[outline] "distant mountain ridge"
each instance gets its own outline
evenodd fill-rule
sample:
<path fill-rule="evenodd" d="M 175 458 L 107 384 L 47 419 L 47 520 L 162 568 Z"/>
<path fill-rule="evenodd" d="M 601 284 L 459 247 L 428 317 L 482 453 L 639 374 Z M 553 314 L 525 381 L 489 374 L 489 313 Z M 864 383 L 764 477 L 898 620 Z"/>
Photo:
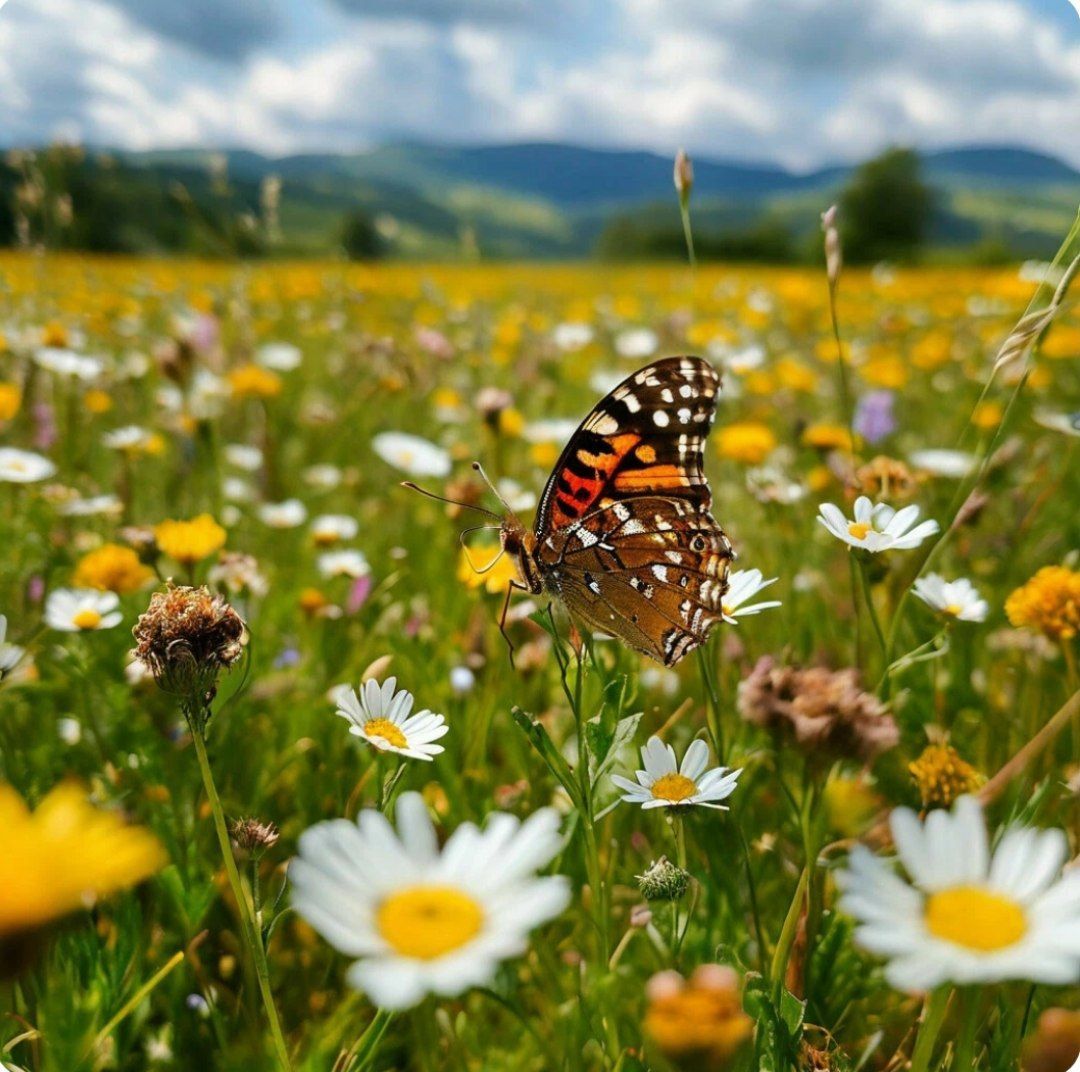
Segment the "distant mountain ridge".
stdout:
<path fill-rule="evenodd" d="M 258 179 L 272 172 L 286 179 L 309 179 L 320 174 L 372 181 L 389 181 L 416 188 L 457 183 L 490 188 L 544 200 L 567 209 L 622 204 L 670 197 L 672 186 L 672 159 L 646 150 L 597 149 L 551 141 L 473 146 L 442 146 L 414 143 L 391 144 L 348 154 L 313 153 L 271 157 L 247 150 L 226 151 L 231 173 L 238 178 Z M 1080 185 L 1080 173 L 1063 161 L 1048 154 L 1011 146 L 969 146 L 930 151 L 921 154 L 930 181 L 957 177 L 982 184 L 1014 185 Z M 849 165 L 831 165 L 800 174 L 775 164 L 734 161 L 695 156 L 695 193 L 700 197 L 757 197 L 819 189 L 842 182 L 853 168 Z M 191 165 L 211 155 L 208 151 L 184 150 L 120 154 L 131 163 L 158 164 L 171 162 Z"/>
<path fill-rule="evenodd" d="M 348 153 L 310 152 L 273 157 L 250 150 L 171 149 L 140 152 L 90 148 L 86 167 L 110 184 L 121 204 L 144 203 L 183 188 L 201 205 L 214 200 L 218 186 L 209 178 L 213 157 L 225 156 L 232 211 L 258 216 L 260 182 L 272 174 L 282 179 L 279 253 L 320 256 L 338 250 L 343 221 L 350 212 L 361 210 L 373 217 L 390 253 L 402 257 L 577 258 L 594 254 L 600 236 L 614 227 L 660 229 L 681 238 L 670 157 L 644 150 L 598 148 L 554 142 L 454 146 L 402 142 Z M 979 247 L 1012 256 L 1049 256 L 1073 220 L 1080 197 L 1080 171 L 1054 156 L 1018 147 L 974 145 L 921 153 L 925 175 L 935 190 L 935 217 L 929 242 L 939 249 Z M 694 231 L 705 238 L 763 226 L 788 233 L 799 251 L 816 247 L 820 212 L 839 195 L 855 166 L 841 163 L 800 173 L 775 163 L 714 158 L 695 156 Z M 161 238 L 146 234 L 161 213 L 146 206 L 145 219 L 122 248 L 161 249 Z"/>

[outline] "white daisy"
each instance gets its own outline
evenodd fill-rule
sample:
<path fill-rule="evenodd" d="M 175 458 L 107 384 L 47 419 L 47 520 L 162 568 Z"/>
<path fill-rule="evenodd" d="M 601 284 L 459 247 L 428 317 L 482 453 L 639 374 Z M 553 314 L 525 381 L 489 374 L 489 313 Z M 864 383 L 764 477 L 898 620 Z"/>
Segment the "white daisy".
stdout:
<path fill-rule="evenodd" d="M 281 502 L 262 504 L 258 510 L 258 515 L 261 521 L 269 527 L 281 529 L 295 528 L 303 523 L 307 516 L 307 509 L 300 500 L 293 498 Z"/>
<path fill-rule="evenodd" d="M 988 602 L 980 597 L 978 591 L 968 579 L 962 578 L 950 582 L 934 572 L 916 580 L 912 588 L 913 594 L 933 609 L 948 617 L 963 621 L 980 622 L 985 621 L 989 611 Z"/>
<path fill-rule="evenodd" d="M 282 372 L 292 371 L 301 365 L 302 353 L 300 349 L 294 345 L 286 342 L 272 342 L 264 344 L 258 348 L 255 358 L 257 363 L 266 368 Z"/>
<path fill-rule="evenodd" d="M 556 811 L 542 808 L 523 823 L 511 814 L 493 812 L 482 830 L 470 822 L 458 826 L 440 852 L 436 833 L 420 795 L 411 791 L 400 796 L 396 810 L 397 832 L 379 811 L 363 810 L 355 823 L 342 819 L 319 823 L 301 835 L 298 855 L 289 866 L 293 906 L 337 950 L 355 958 L 346 980 L 380 1008 L 397 1010 L 414 1006 L 428 993 L 449 997 L 491 982 L 499 962 L 525 952 L 529 931 L 558 915 L 570 901 L 570 888 L 565 876 L 535 876 L 561 848 Z"/>
<path fill-rule="evenodd" d="M 449 454 L 435 444 L 423 438 L 405 433 L 392 431 L 378 434 L 372 440 L 372 448 L 385 462 L 409 475 L 425 477 L 445 477 L 451 472 L 451 460 Z"/>
<path fill-rule="evenodd" d="M 318 464 L 309 467 L 303 471 L 303 479 L 309 486 L 321 490 L 332 490 L 340 485 L 343 477 L 342 471 L 338 467 L 328 464 Z"/>
<path fill-rule="evenodd" d="M 728 797 L 734 792 L 741 769 L 733 771 L 721 766 L 705 772 L 709 759 L 709 748 L 702 739 L 695 739 L 687 749 L 680 768 L 673 747 L 663 743 L 659 737 L 652 736 L 640 751 L 645 769 L 636 771 L 637 783 L 615 774 L 611 779 L 619 789 L 624 790 L 623 802 L 640 804 L 645 809 L 691 805 L 698 805 L 725 810 L 718 802 Z"/>
<path fill-rule="evenodd" d="M 614 343 L 616 352 L 622 357 L 626 358 L 643 359 L 649 357 L 656 351 L 659 341 L 657 334 L 649 328 L 639 327 L 624 330 L 618 334 Z"/>
<path fill-rule="evenodd" d="M 889 818 L 897 853 L 912 882 L 901 880 L 889 864 L 857 845 L 850 855 L 849 870 L 836 876 L 843 893 L 839 907 L 860 921 L 854 937 L 865 949 L 889 958 L 885 971 L 888 982 L 901 990 L 925 991 L 949 982 L 962 985 L 1016 979 L 1052 984 L 1074 984 L 1080 981 L 1080 869 L 1058 878 L 1069 847 L 1063 831 L 1014 827 L 1006 833 L 991 854 L 981 807 L 973 796 L 959 797 L 951 813 L 935 809 L 923 823 L 911 809 L 897 808 Z"/>
<path fill-rule="evenodd" d="M 396 677 L 391 677 L 381 684 L 373 680 L 364 681 L 358 692 L 350 688 L 340 690 L 337 695 L 337 714 L 351 722 L 349 733 L 362 738 L 381 751 L 389 751 L 411 758 L 428 761 L 445 750 L 443 746 L 433 743 L 450 731 L 443 716 L 426 709 L 411 715 L 415 697 L 406 690 L 396 691 Z"/>
<path fill-rule="evenodd" d="M 859 496 L 854 505 L 854 520 L 849 521 L 838 507 L 831 503 L 821 503 L 817 520 L 834 536 L 853 547 L 875 553 L 891 549 L 904 550 L 917 547 L 928 537 L 940 531 L 936 520 L 927 520 L 911 528 L 921 510 L 914 503 L 898 511 L 886 504 L 874 504 L 867 496 Z"/>
<path fill-rule="evenodd" d="M 57 471 L 55 464 L 45 457 L 39 454 L 10 447 L 0 447 L 0 481 L 19 483 L 28 483 L 37 482 L 52 477 Z"/>
<path fill-rule="evenodd" d="M 1080 436 L 1080 410 L 1069 413 L 1052 411 L 1045 409 L 1039 409 L 1034 412 L 1034 420 L 1043 427 L 1072 436 Z"/>
<path fill-rule="evenodd" d="M 7 616 L 0 614 L 0 680 L 6 677 L 15 669 L 26 654 L 26 649 L 18 645 L 6 642 L 7 626 Z"/>
<path fill-rule="evenodd" d="M 556 326 L 551 334 L 555 345 L 564 352 L 571 352 L 579 350 L 586 346 L 592 341 L 594 333 L 592 328 L 589 324 L 581 322 L 563 322 Z"/>
<path fill-rule="evenodd" d="M 729 588 L 722 602 L 722 616 L 724 621 L 730 624 L 738 625 L 737 617 L 756 614 L 763 610 L 781 606 L 781 600 L 766 601 L 744 606 L 747 601 L 775 582 L 778 578 L 764 579 L 761 570 L 755 569 L 733 571 L 729 576 Z"/>
<path fill-rule="evenodd" d="M 118 515 L 122 513 L 123 505 L 121 501 L 116 495 L 106 494 L 84 498 L 74 498 L 61 503 L 57 507 L 58 513 L 67 516 L 86 517 L 104 515 Z"/>
<path fill-rule="evenodd" d="M 44 617 L 46 624 L 52 629 L 68 632 L 76 632 L 100 630 L 115 627 L 123 618 L 118 609 L 119 601 L 116 593 L 91 589 L 58 589 L 49 594 L 45 604 Z"/>
<path fill-rule="evenodd" d="M 55 374 L 86 382 L 94 381 L 103 371 L 104 365 L 102 361 L 96 358 L 78 354 L 70 349 L 54 347 L 42 347 L 36 351 L 33 359 L 38 366 Z"/>
<path fill-rule="evenodd" d="M 576 430 L 578 424 L 575 420 L 566 418 L 548 418 L 532 422 L 523 427 L 522 436 L 529 443 L 543 443 L 562 444 L 568 441 Z"/>
<path fill-rule="evenodd" d="M 342 576 L 356 578 L 367 576 L 370 572 L 370 565 L 361 551 L 349 549 L 321 553 L 317 558 L 317 567 L 321 575 L 326 578 Z"/>
<path fill-rule="evenodd" d="M 913 466 L 937 476 L 959 479 L 964 477 L 973 471 L 978 459 L 970 453 L 949 449 L 925 449 L 912 452 L 909 456 L 909 460 Z"/>
<path fill-rule="evenodd" d="M 128 425 L 109 431 L 103 435 L 102 440 L 105 446 L 115 450 L 126 451 L 146 450 L 154 443 L 154 433 L 147 429 L 136 425 Z"/>
<path fill-rule="evenodd" d="M 324 546 L 353 539 L 357 535 L 359 528 L 358 522 L 354 517 L 347 515 L 327 515 L 317 516 L 311 523 L 312 536 L 316 544 Z"/>
<path fill-rule="evenodd" d="M 225 458 L 228 464 L 236 468 L 250 472 L 256 472 L 262 467 L 264 458 L 263 451 L 257 446 L 239 443 L 230 443 L 225 446 L 224 451 Z"/>

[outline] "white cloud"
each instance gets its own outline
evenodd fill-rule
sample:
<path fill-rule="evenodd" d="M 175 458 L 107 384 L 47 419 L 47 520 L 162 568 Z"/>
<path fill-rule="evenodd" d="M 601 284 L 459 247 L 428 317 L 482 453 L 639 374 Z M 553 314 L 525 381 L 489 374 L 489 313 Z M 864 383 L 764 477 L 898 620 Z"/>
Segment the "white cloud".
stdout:
<path fill-rule="evenodd" d="M 349 0 L 303 0 L 298 17 L 324 31 L 307 37 L 254 38 L 258 48 L 229 47 L 230 58 L 208 58 L 192 46 L 191 33 L 149 29 L 152 19 L 125 13 L 132 0 L 37 0 L 9 6 L 0 17 L 0 101 L 12 140 L 41 141 L 60 127 L 99 143 L 133 146 L 180 144 L 244 145 L 274 153 L 309 148 L 349 149 L 388 137 L 480 141 L 538 137 L 671 151 L 681 143 L 695 152 L 779 160 L 807 165 L 864 155 L 894 141 L 933 145 L 980 142 L 1018 142 L 1080 160 L 1080 36 L 1037 13 L 1027 0 L 681 0 L 593 0 L 578 7 L 575 19 L 604 15 L 585 33 L 583 21 L 561 38 L 536 33 L 521 4 L 498 13 L 492 0 L 411 0 L 375 17 Z M 226 25 L 243 26 L 252 0 L 214 0 Z M 566 11 L 563 0 L 551 0 L 550 12 Z"/>

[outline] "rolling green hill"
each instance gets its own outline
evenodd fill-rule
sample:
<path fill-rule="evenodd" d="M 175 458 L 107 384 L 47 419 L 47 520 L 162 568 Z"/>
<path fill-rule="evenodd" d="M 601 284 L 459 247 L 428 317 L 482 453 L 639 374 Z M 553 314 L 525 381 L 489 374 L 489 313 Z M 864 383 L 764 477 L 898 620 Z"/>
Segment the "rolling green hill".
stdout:
<path fill-rule="evenodd" d="M 669 158 L 646 152 L 591 149 L 561 144 L 532 143 L 458 148 L 411 144 L 386 145 L 351 154 L 312 153 L 273 158 L 242 149 L 221 154 L 227 163 L 228 195 L 210 180 L 210 151 L 189 149 L 138 153 L 88 152 L 83 166 L 90 177 L 105 183 L 114 202 L 127 190 L 147 207 L 125 236 L 125 246 L 135 249 L 173 248 L 172 236 L 184 224 L 173 203 L 177 190 L 189 197 L 186 214 L 205 217 L 191 242 L 206 252 L 228 245 L 228 214 L 258 215 L 260 183 L 272 174 L 282 179 L 280 252 L 322 254 L 336 250 L 344 216 L 358 208 L 373 217 L 389 253 L 405 257 L 573 258 L 590 255 L 610 222 L 673 231 L 679 226 Z M 1074 216 L 1080 195 L 1080 174 L 1059 159 L 1022 149 L 983 146 L 924 153 L 923 172 L 936 191 L 932 244 L 943 249 L 991 245 L 1012 255 L 1033 256 L 1050 254 Z M 852 168 L 835 166 L 801 174 L 774 165 L 695 159 L 694 226 L 708 247 L 709 236 L 766 227 L 784 227 L 796 251 L 813 241 L 820 211 L 838 195 Z"/>

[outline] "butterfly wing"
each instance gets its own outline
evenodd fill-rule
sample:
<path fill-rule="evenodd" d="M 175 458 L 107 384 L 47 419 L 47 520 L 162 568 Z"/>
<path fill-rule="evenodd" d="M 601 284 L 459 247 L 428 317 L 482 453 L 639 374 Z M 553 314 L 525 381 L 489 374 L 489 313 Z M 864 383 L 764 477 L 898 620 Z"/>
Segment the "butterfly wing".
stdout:
<path fill-rule="evenodd" d="M 709 508 L 712 499 L 702 468 L 702 449 L 714 417 L 720 378 L 711 365 L 699 357 L 684 356 L 665 358 L 629 376 L 596 405 L 569 440 L 553 470 L 539 502 L 535 526 L 538 545 L 549 535 L 572 525 L 593 510 L 602 499 L 656 491 Z"/>
<path fill-rule="evenodd" d="M 679 357 L 662 360 L 631 376 L 600 402 L 570 441 L 546 488 L 538 514 L 536 559 L 547 584 L 560 595 L 572 615 L 590 627 L 618 636 L 630 647 L 671 666 L 704 641 L 719 617 L 733 549 L 710 512 L 711 496 L 703 471 L 703 445 L 714 416 L 719 377 L 708 363 L 698 358 Z"/>

